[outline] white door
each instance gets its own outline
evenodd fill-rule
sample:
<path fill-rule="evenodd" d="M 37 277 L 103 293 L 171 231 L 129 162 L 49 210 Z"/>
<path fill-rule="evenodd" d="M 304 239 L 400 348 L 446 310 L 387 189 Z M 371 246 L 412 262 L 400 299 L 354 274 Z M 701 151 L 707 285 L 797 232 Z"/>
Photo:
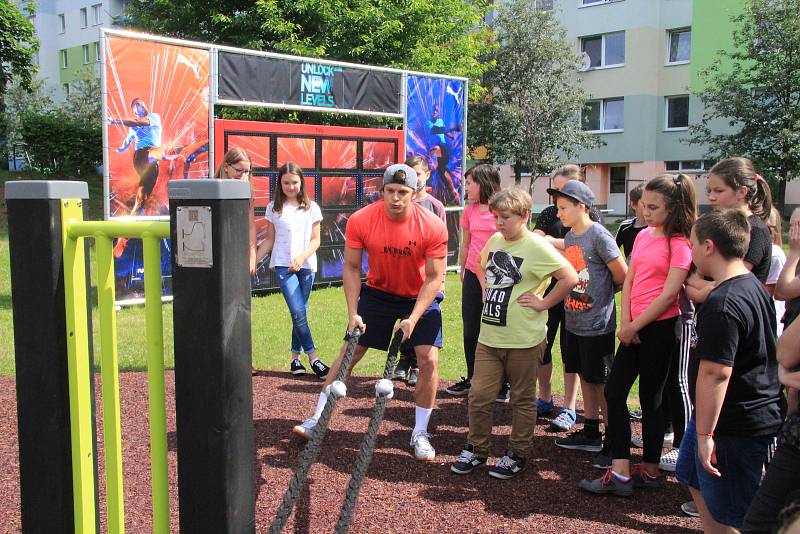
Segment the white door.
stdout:
<path fill-rule="evenodd" d="M 608 209 L 614 211 L 610 211 L 609 215 L 614 216 L 619 216 L 626 217 L 628 205 L 627 198 L 627 190 L 626 186 L 627 180 L 627 166 L 611 166 L 609 169 L 609 184 Z"/>

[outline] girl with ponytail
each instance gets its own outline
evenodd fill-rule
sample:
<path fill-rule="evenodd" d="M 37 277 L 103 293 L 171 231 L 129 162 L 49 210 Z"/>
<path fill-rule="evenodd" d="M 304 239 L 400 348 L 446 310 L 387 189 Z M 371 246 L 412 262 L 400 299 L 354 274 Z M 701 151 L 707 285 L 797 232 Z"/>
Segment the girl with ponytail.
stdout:
<path fill-rule="evenodd" d="M 658 176 L 647 183 L 641 200 L 647 228 L 641 231 L 634 242 L 632 258 L 622 289 L 619 338 L 620 344 L 605 389 L 608 411 L 605 450 L 609 451 L 605 475 L 597 479 L 580 481 L 581 488 L 591 493 L 630 496 L 635 488 L 659 488 L 664 484 L 659 469 L 664 436 L 664 411 L 662 405 L 662 395 L 677 342 L 675 330 L 680 312 L 678 298 L 692 263 L 689 236 L 696 217 L 695 193 L 692 179 L 681 174 Z M 643 444 L 643 463 L 630 468 L 631 434 L 627 398 L 633 384 L 638 377 L 642 410 Z M 601 467 L 600 458 L 596 456 L 594 466 Z"/>

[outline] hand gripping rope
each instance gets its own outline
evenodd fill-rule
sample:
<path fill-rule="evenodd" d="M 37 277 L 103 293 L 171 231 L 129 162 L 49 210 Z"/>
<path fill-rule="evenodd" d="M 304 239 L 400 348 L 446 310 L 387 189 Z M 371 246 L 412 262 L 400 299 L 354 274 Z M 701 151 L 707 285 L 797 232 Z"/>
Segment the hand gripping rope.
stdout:
<path fill-rule="evenodd" d="M 362 482 L 372 458 L 376 439 L 384 414 L 386 402 L 393 397 L 393 386 L 390 378 L 403 336 L 403 330 L 397 330 L 389 348 L 387 360 L 382 379 L 375 384 L 376 396 L 375 407 L 369 423 L 367 432 L 363 439 L 353 472 L 334 532 L 336 534 L 346 534 L 349 530 L 354 510 Z"/>

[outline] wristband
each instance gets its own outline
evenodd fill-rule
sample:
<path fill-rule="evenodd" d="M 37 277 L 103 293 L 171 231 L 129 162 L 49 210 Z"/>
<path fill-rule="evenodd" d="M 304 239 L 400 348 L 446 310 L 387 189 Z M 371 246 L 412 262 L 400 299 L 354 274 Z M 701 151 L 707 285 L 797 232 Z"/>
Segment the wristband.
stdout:
<path fill-rule="evenodd" d="M 714 433 L 713 432 L 707 433 L 696 432 L 697 436 L 708 437 L 714 437 Z"/>

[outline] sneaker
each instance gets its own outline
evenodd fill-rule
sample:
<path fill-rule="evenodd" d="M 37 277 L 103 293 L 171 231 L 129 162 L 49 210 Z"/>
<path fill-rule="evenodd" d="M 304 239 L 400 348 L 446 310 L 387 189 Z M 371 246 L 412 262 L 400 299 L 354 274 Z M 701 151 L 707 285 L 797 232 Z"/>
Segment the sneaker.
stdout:
<path fill-rule="evenodd" d="M 674 432 L 668 432 L 664 434 L 664 438 L 663 447 L 668 448 L 672 446 L 674 438 Z M 640 435 L 634 435 L 631 439 L 631 445 L 638 448 L 643 448 L 643 437 Z"/>
<path fill-rule="evenodd" d="M 569 431 L 575 424 L 577 417 L 576 412 L 567 408 L 562 408 L 556 418 L 551 421 L 551 427 L 558 431 Z"/>
<path fill-rule="evenodd" d="M 647 473 L 639 463 L 633 466 L 631 477 L 634 488 L 659 489 L 663 488 L 663 477 L 658 476 L 654 477 Z"/>
<path fill-rule="evenodd" d="M 435 450 L 430 442 L 430 434 L 424 431 L 420 431 L 412 435 L 410 445 L 414 448 L 415 458 L 418 460 L 431 462 L 435 460 Z"/>
<path fill-rule="evenodd" d="M 458 474 L 467 474 L 473 471 L 474 468 L 482 466 L 486 464 L 487 458 L 478 456 L 473 451 L 473 447 L 471 444 L 467 444 L 460 454 L 457 460 L 451 467 L 451 472 Z"/>
<path fill-rule="evenodd" d="M 569 434 L 565 437 L 556 439 L 555 444 L 559 447 L 572 450 L 582 450 L 592 452 L 600 452 L 602 449 L 602 435 L 598 433 L 596 437 L 590 435 L 585 428 L 583 428 Z"/>
<path fill-rule="evenodd" d="M 292 432 L 306 440 L 311 440 L 313 437 L 314 431 L 318 421 L 316 418 L 312 417 L 307 419 L 302 423 L 293 427 Z"/>
<path fill-rule="evenodd" d="M 504 480 L 509 479 L 521 472 L 526 466 L 527 462 L 526 458 L 519 457 L 510 450 L 508 450 L 504 456 L 489 470 L 489 475 L 495 478 Z"/>
<path fill-rule="evenodd" d="M 393 373 L 392 378 L 394 379 L 401 380 L 405 379 L 407 374 L 408 368 L 408 361 L 401 359 L 396 366 Z"/>
<path fill-rule="evenodd" d="M 407 383 L 410 386 L 416 386 L 418 379 L 418 369 L 414 368 L 411 368 L 408 374 Z"/>
<path fill-rule="evenodd" d="M 681 505 L 681 511 L 688 516 L 693 517 L 699 517 L 700 515 L 695 502 L 693 501 L 687 501 Z"/>
<path fill-rule="evenodd" d="M 679 449 L 672 447 L 670 450 L 662 455 L 660 460 L 659 467 L 662 470 L 670 472 L 675 472 L 676 466 L 677 461 L 679 453 Z"/>
<path fill-rule="evenodd" d="M 463 376 L 461 381 L 456 383 L 445 389 L 448 394 L 455 396 L 463 396 L 468 394 L 471 386 L 471 381 Z"/>
<path fill-rule="evenodd" d="M 542 399 L 537 399 L 536 404 L 537 416 L 546 416 L 551 415 L 554 409 L 554 405 L 552 399 L 549 401 L 545 401 Z"/>
<path fill-rule="evenodd" d="M 641 421 L 642 417 L 642 412 L 640 409 L 636 409 L 632 410 L 629 409 L 629 417 L 634 420 Z"/>
<path fill-rule="evenodd" d="M 329 372 L 330 368 L 319 359 L 315 359 L 310 365 L 314 373 L 319 379 L 324 380 L 327 376 Z"/>
<path fill-rule="evenodd" d="M 606 469 L 610 468 L 612 464 L 612 460 L 611 456 L 610 449 L 604 447 L 601 451 L 595 454 L 592 460 L 592 466 L 599 469 Z"/>
<path fill-rule="evenodd" d="M 626 482 L 621 480 L 614 474 L 612 469 L 609 467 L 603 476 L 597 479 L 591 480 L 584 479 L 580 483 L 580 488 L 588 492 L 596 494 L 611 494 L 623 497 L 628 497 L 632 495 L 634 486 L 632 478 Z"/>
<path fill-rule="evenodd" d="M 502 385 L 500 390 L 497 395 L 496 402 L 501 403 L 509 403 L 510 399 L 510 386 L 507 382 Z"/>
<path fill-rule="evenodd" d="M 292 375 L 297 376 L 301 376 L 306 374 L 306 369 L 300 361 L 299 359 L 292 359 L 290 366 L 290 371 Z"/>

